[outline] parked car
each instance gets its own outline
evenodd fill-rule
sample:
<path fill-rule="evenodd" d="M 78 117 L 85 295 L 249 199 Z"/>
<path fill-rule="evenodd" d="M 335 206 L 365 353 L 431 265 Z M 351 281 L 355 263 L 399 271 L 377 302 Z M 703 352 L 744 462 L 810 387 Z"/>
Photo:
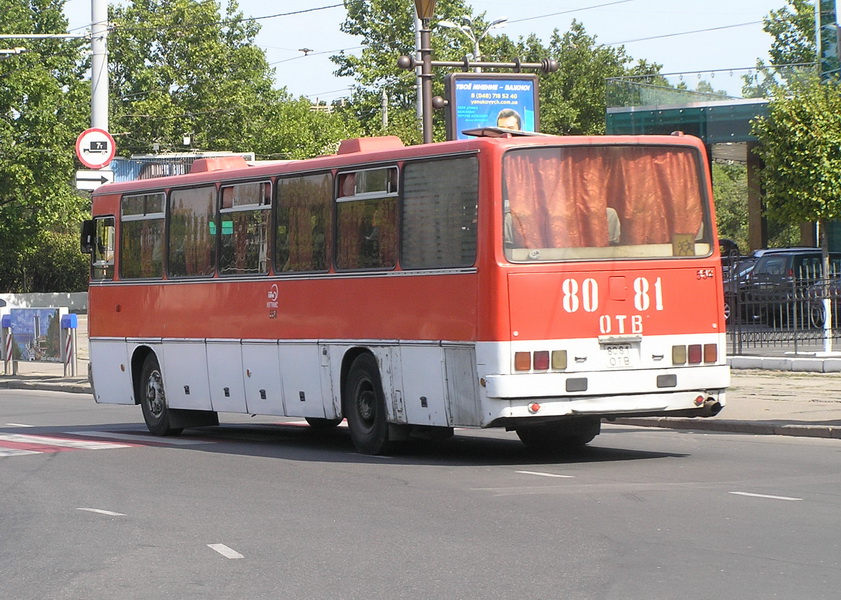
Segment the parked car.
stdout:
<path fill-rule="evenodd" d="M 741 297 L 747 317 L 751 320 L 762 320 L 771 324 L 788 324 L 794 318 L 806 323 L 808 317 L 807 310 L 810 288 L 823 277 L 821 250 L 817 248 L 800 247 L 764 250 L 745 280 Z M 831 273 L 841 273 L 841 253 L 830 253 L 830 261 Z"/>
<path fill-rule="evenodd" d="M 750 256 L 742 256 L 723 271 L 724 308 L 726 322 L 730 323 L 732 319 L 741 314 L 740 307 L 741 298 L 746 281 L 757 260 L 756 256 L 748 255 Z"/>

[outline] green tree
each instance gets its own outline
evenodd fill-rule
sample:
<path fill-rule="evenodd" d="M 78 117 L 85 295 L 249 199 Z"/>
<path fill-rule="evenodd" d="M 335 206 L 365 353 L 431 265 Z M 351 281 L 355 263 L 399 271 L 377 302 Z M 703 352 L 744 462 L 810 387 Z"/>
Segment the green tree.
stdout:
<path fill-rule="evenodd" d="M 57 39 L 15 40 L 15 44 L 25 48 L 25 52 L 0 60 L 0 140 L 3 150 L 0 154 L 0 257 L 0 289 L 13 292 L 54 291 L 34 285 L 33 268 L 47 276 L 51 268 L 48 258 L 38 265 L 27 265 L 26 258 L 38 249 L 42 239 L 49 236 L 76 236 L 88 203 L 73 188 L 75 164 L 74 149 L 75 138 L 85 127 L 89 119 L 90 90 L 83 75 L 87 66 L 81 59 L 83 42 Z M 62 13 L 64 0 L 0 0 L 0 33 L 63 33 L 67 31 L 67 22 Z M 44 287 L 51 288 L 48 277 Z"/>
<path fill-rule="evenodd" d="M 414 3 L 404 0 L 346 0 L 347 17 L 340 27 L 342 32 L 361 37 L 362 53 L 358 56 L 342 52 L 330 58 L 337 66 L 336 75 L 353 77 L 356 81 L 353 87 L 349 105 L 346 110 L 358 120 L 367 135 L 398 134 L 408 143 L 421 142 L 416 121 L 416 79 L 414 71 L 399 70 L 395 62 L 400 55 L 413 55 L 415 46 L 414 23 Z M 461 33 L 435 26 L 440 19 L 455 20 L 464 15 L 472 17 L 472 13 L 462 0 L 440 0 L 436 5 L 431 35 L 433 58 L 437 60 L 456 60 L 463 57 L 464 40 Z M 381 107 L 383 91 L 389 102 L 389 126 L 382 130 Z M 438 70 L 433 81 L 434 94 L 443 95 L 443 72 Z M 443 122 L 441 113 L 436 113 L 436 139 L 443 139 Z"/>
<path fill-rule="evenodd" d="M 223 6 L 215 0 L 132 0 L 128 5 L 112 7 L 111 18 L 115 28 L 109 40 L 112 90 L 112 127 L 123 155 L 194 149 L 208 150 L 253 151 L 261 158 L 305 158 L 332 151 L 340 139 L 356 134 L 356 124 L 333 112 L 314 110 L 305 98 L 294 99 L 283 89 L 274 89 L 274 70 L 267 63 L 264 52 L 253 43 L 260 26 L 242 14 L 235 0 L 231 0 Z M 185 134 L 192 140 L 189 149 L 182 144 Z"/>
<path fill-rule="evenodd" d="M 816 60 L 815 27 L 815 4 L 807 0 L 786 0 L 787 5 L 777 10 L 772 10 L 763 20 L 763 30 L 773 38 L 769 54 L 771 58 L 770 66 L 758 59 L 755 73 L 745 76 L 742 94 L 744 98 L 760 98 L 769 97 L 772 93 L 773 87 L 796 81 L 814 72 L 813 64 Z"/>
<path fill-rule="evenodd" d="M 633 59 L 626 55 L 624 48 L 614 49 L 597 44 L 594 37 L 588 35 L 580 23 L 573 21 L 569 31 L 561 35 L 556 29 L 547 48 L 535 35 L 514 40 L 504 35 L 486 34 L 481 41 L 481 54 L 484 61 L 508 61 L 519 58 L 525 62 L 539 62 L 545 58 L 555 58 L 562 65 L 559 72 L 540 75 L 541 129 L 549 133 L 599 133 L 604 131 L 605 97 L 605 78 L 633 74 L 656 74 L 660 67 L 643 61 L 632 67 Z M 356 81 L 349 106 L 368 134 L 395 133 L 408 142 L 420 142 L 415 115 L 416 100 L 415 73 L 397 70 L 396 56 L 414 53 L 413 3 L 400 0 L 346 0 L 348 14 L 341 31 L 361 37 L 363 49 L 359 56 L 342 53 L 331 58 L 338 66 L 336 75 L 353 77 Z M 461 16 L 470 17 L 475 33 L 484 31 L 488 23 L 485 13 L 475 16 L 463 0 L 439 0 L 431 26 L 433 59 L 457 61 L 474 51 L 472 42 L 459 31 L 439 26 L 439 20 L 458 21 Z M 389 98 L 389 128 L 382 132 L 380 107 L 383 90 Z M 433 75 L 433 94 L 442 95 L 446 70 L 438 68 Z M 434 139 L 444 139 L 443 114 L 436 110 Z"/>
<path fill-rule="evenodd" d="M 180 0 L 133 0 L 125 6 L 112 6 L 110 17 L 115 27 L 109 39 L 111 86 L 111 129 L 118 135 L 118 145 L 122 154 L 149 153 L 155 150 L 185 150 L 182 141 L 184 134 L 190 135 L 193 146 L 210 150 L 247 150 L 264 125 L 264 110 L 280 101 L 281 97 L 273 87 L 273 71 L 268 65 L 263 51 L 253 44 L 260 25 L 244 18 L 235 0 L 228 2 L 222 19 L 220 3 L 214 1 Z"/>
<path fill-rule="evenodd" d="M 639 75 L 656 76 L 660 69 L 660 65 L 640 61 L 634 66 L 630 66 L 634 60 L 626 54 L 624 47 L 612 48 L 597 44 L 595 37 L 588 34 L 582 24 L 573 19 L 568 31 L 562 34 L 555 30 L 545 53 L 558 61 L 561 67 L 558 72 L 541 76 L 541 128 L 544 132 L 562 135 L 577 134 L 601 134 L 605 132 L 605 116 L 606 110 L 605 83 L 608 78 Z"/>
<path fill-rule="evenodd" d="M 765 191 L 765 204 L 769 215 L 785 223 L 817 222 L 819 226 L 825 273 L 829 273 L 828 240 L 826 233 L 826 223 L 841 219 L 841 120 L 841 87 L 834 80 L 823 84 L 816 77 L 810 81 L 793 83 L 784 89 L 778 89 L 777 94 L 769 104 L 768 118 L 757 118 L 751 126 L 760 143 L 757 152 L 764 162 L 764 167 L 761 175 Z"/>

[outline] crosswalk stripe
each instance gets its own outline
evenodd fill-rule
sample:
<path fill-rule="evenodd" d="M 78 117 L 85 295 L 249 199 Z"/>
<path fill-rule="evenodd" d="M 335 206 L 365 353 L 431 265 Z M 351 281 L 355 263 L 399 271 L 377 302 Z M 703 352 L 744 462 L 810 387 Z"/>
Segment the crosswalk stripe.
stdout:
<path fill-rule="evenodd" d="M 26 455 L 37 454 L 41 454 L 42 452 L 31 450 L 9 449 L 0 449 L 0 457 L 6 457 Z"/>
<path fill-rule="evenodd" d="M 132 447 L 130 445 L 95 441 L 80 440 L 43 436 L 20 434 L 0 434 L 0 446 L 4 442 L 29 446 L 62 448 L 83 449 L 94 450 Z"/>

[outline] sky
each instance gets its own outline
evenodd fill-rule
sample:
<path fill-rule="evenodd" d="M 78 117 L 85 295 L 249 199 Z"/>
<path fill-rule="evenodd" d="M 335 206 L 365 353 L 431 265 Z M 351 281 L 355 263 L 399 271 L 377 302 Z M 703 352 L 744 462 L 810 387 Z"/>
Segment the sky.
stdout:
<path fill-rule="evenodd" d="M 762 29 L 762 20 L 771 11 L 786 6 L 786 0 L 554 0 L 519 0 L 513 3 L 509 0 L 468 0 L 475 14 L 485 13 L 487 21 L 507 17 L 509 22 L 493 33 L 504 33 L 514 39 L 534 33 L 547 44 L 553 30 L 566 31 L 573 19 L 579 20 L 598 43 L 613 46 L 624 45 L 628 56 L 661 64 L 663 73 L 703 72 L 685 77 L 688 86 L 693 89 L 692 78 L 705 79 L 716 88 L 736 92 L 741 88 L 741 69 L 754 66 L 758 57 L 768 62 L 767 52 L 772 40 Z M 276 69 L 276 83 L 294 95 L 328 102 L 349 94 L 350 79 L 335 77 L 336 67 L 328 58 L 342 49 L 351 54 L 360 52 L 361 39 L 342 33 L 339 28 L 346 15 L 340 0 L 286 0 L 279 2 L 260 0 L 239 0 L 239 7 L 246 16 L 259 17 L 284 14 L 258 20 L 263 27 L 255 42 L 265 50 L 268 62 Z M 64 8 L 72 32 L 83 32 L 91 20 L 91 0 L 68 0 Z"/>

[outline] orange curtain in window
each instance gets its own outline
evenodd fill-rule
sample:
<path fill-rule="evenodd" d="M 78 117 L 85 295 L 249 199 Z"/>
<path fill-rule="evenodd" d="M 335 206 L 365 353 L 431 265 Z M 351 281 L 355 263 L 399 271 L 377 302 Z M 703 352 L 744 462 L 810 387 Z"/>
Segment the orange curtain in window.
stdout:
<path fill-rule="evenodd" d="M 624 148 L 622 160 L 612 160 L 611 171 L 612 193 L 623 200 L 621 204 L 616 206 L 622 225 L 622 236 L 624 244 L 655 244 L 671 243 L 674 233 L 697 235 L 701 229 L 702 217 L 702 206 L 695 158 L 691 151 L 668 148 L 630 148 Z"/>
<path fill-rule="evenodd" d="M 608 246 L 606 207 L 606 181 L 602 157 L 591 152 L 577 152 L 577 147 L 575 152 L 560 153 L 558 149 L 516 153 L 508 158 L 506 173 L 506 182 L 515 246 L 530 248 Z"/>
<path fill-rule="evenodd" d="M 621 226 L 621 244 L 671 243 L 674 233 L 698 235 L 702 222 L 702 206 L 694 153 L 690 150 L 647 146 L 577 146 L 566 148 L 551 148 L 511 153 L 506 160 L 505 181 L 514 246 L 528 248 L 600 247 L 609 245 L 608 208 L 616 210 Z"/>

